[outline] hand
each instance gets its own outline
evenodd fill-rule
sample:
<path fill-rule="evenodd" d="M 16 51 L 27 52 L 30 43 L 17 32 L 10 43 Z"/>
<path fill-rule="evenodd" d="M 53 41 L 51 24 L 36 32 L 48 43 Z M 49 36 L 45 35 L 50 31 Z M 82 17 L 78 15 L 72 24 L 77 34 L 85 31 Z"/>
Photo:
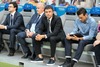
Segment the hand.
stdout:
<path fill-rule="evenodd" d="M 29 37 L 29 32 L 31 32 L 27 29 L 24 31 L 26 32 L 26 36 Z"/>
<path fill-rule="evenodd" d="M 79 41 L 80 39 L 80 38 L 74 35 L 72 38 L 72 40 Z"/>
<path fill-rule="evenodd" d="M 66 37 L 66 39 L 71 40 L 73 36 L 70 36 L 70 34 L 67 34 Z"/>
<path fill-rule="evenodd" d="M 29 29 L 26 29 L 25 32 L 30 32 Z"/>
<path fill-rule="evenodd" d="M 28 34 L 29 38 L 30 36 L 31 38 L 34 33 L 33 32 L 29 32 Z"/>
<path fill-rule="evenodd" d="M 40 41 L 44 38 L 46 37 L 43 35 L 37 34 L 36 38 L 34 38 L 38 41 Z"/>
<path fill-rule="evenodd" d="M 95 46 L 100 44 L 100 40 L 96 40 L 93 44 L 94 48 Z"/>
<path fill-rule="evenodd" d="M 0 25 L 0 29 L 5 29 L 5 26 L 4 25 Z"/>
<path fill-rule="evenodd" d="M 26 32 L 26 35 L 29 39 L 29 32 Z"/>
<path fill-rule="evenodd" d="M 100 21 L 98 21 L 98 24 L 100 24 Z"/>

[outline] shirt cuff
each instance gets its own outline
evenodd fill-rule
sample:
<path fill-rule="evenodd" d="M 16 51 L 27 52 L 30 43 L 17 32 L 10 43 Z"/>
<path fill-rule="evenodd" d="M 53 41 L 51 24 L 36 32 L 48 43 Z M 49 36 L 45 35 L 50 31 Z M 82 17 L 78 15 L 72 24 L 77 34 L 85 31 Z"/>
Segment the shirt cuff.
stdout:
<path fill-rule="evenodd" d="M 47 39 L 47 35 L 45 35 L 45 39 Z"/>
<path fill-rule="evenodd" d="M 7 26 L 5 26 L 5 31 L 7 28 Z"/>

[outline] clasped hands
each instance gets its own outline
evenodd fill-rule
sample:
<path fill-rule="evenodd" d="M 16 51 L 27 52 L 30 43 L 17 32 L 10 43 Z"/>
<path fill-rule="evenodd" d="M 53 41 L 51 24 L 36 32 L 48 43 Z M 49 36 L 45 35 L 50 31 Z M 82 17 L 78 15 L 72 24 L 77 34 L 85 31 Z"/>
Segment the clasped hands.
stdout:
<path fill-rule="evenodd" d="M 77 37 L 76 35 L 70 36 L 72 35 L 68 34 L 66 35 L 66 39 L 71 40 L 73 40 L 78 41 L 84 39 L 81 37 Z"/>
<path fill-rule="evenodd" d="M 44 38 L 45 38 L 45 35 L 43 35 L 37 34 L 35 38 L 35 40 L 40 41 Z"/>
<path fill-rule="evenodd" d="M 26 34 L 28 38 L 31 37 L 33 37 L 31 36 L 35 33 L 33 32 L 28 31 L 30 30 L 25 30 Z"/>
<path fill-rule="evenodd" d="M 40 41 L 44 38 L 45 38 L 45 35 L 43 35 L 37 34 L 35 38 L 35 40 Z M 31 32 L 27 29 L 25 30 L 27 37 L 33 37 L 31 36 L 35 33 L 33 32 Z"/>

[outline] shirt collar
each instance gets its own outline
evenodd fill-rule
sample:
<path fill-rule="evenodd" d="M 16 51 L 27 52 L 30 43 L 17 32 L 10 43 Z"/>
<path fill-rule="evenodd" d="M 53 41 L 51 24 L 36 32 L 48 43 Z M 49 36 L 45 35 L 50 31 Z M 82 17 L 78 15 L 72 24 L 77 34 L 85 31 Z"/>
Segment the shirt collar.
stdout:
<path fill-rule="evenodd" d="M 43 12 L 39 15 L 41 16 L 45 13 Z"/>
<path fill-rule="evenodd" d="M 13 15 L 13 17 L 16 11 L 15 11 L 12 13 L 10 14 Z"/>
<path fill-rule="evenodd" d="M 52 17 L 48 20 L 50 20 L 51 23 Z"/>

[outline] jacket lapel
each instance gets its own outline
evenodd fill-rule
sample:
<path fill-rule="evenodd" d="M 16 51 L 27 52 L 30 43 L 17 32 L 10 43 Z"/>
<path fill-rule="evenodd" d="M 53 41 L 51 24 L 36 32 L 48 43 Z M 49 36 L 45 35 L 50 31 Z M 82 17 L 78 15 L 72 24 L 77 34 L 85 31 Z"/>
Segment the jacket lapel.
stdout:
<path fill-rule="evenodd" d="M 15 24 L 15 22 L 14 22 L 16 19 L 17 12 L 15 12 L 13 19 L 13 24 Z"/>

